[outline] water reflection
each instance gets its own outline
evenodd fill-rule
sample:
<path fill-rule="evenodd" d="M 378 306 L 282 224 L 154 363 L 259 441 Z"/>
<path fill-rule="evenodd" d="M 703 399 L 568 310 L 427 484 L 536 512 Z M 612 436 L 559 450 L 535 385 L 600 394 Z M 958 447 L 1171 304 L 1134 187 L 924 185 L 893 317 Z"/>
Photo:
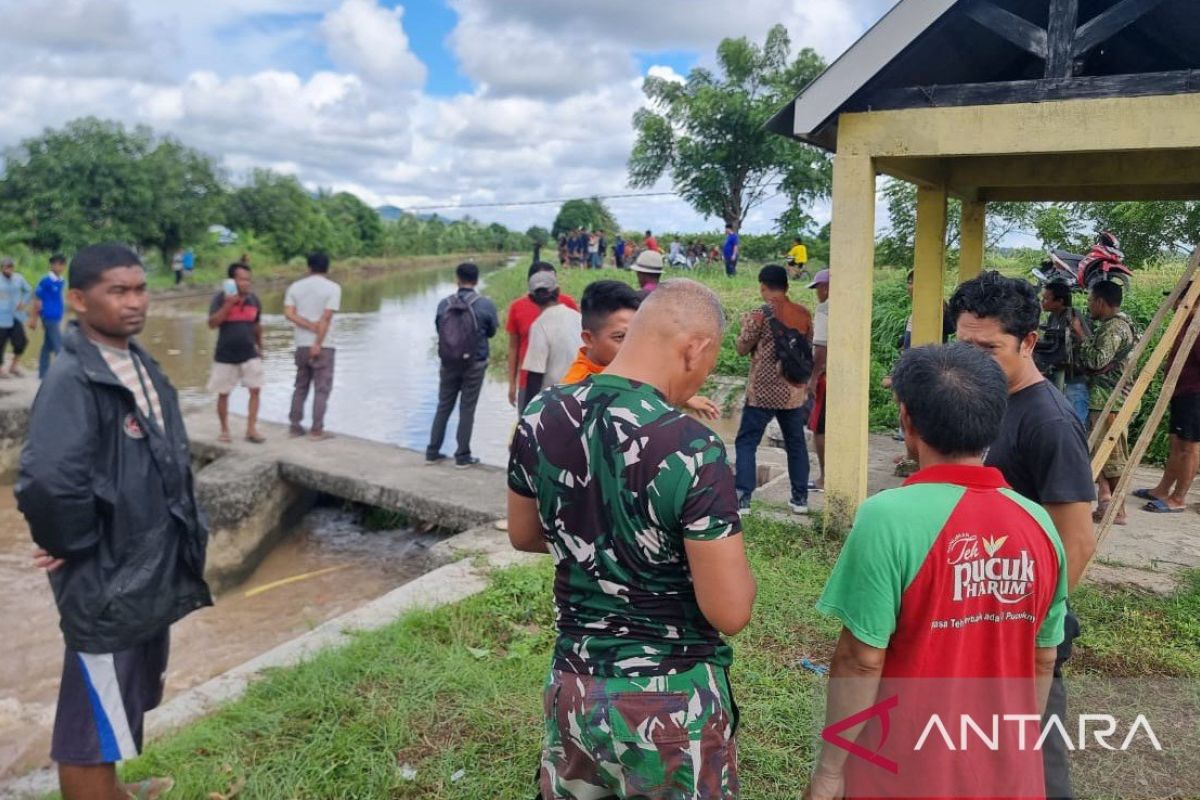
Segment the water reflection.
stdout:
<path fill-rule="evenodd" d="M 343 281 L 342 313 L 337 318 L 337 365 L 326 425 L 327 429 L 424 451 L 437 401 L 438 367 L 433 319 L 438 301 L 455 290 L 452 265 L 442 269 Z M 214 399 L 205 392 L 216 334 L 206 327 L 207 301 L 159 303 L 155 308 L 141 339 L 165 367 L 179 391 L 186 408 L 214 406 Z M 291 327 L 282 316 L 283 286 L 259 292 L 264 306 L 264 340 L 267 383 L 263 391 L 262 419 L 286 424 L 290 406 L 294 368 Z M 508 403 L 505 383 L 489 378 L 482 389 L 473 440 L 473 452 L 488 464 L 503 465 L 506 459 L 507 441 L 517 416 Z M 231 411 L 244 415 L 247 399 L 243 389 L 231 396 Z M 454 414 L 447 435 L 447 443 L 454 440 L 458 414 Z M 501 267 L 484 268 L 485 274 Z"/>

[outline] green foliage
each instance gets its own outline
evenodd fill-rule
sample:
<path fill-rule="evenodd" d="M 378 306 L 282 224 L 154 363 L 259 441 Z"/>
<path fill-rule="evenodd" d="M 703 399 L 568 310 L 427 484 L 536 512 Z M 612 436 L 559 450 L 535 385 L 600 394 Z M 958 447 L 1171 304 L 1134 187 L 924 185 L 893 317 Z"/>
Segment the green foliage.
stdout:
<path fill-rule="evenodd" d="M 817 76 L 826 65 L 812 49 L 804 49 L 792 59 L 790 39 L 782 25 L 772 27 L 761 47 L 743 38 L 722 40 L 717 53 L 718 74 L 703 68 L 693 68 L 684 84 L 657 77 L 647 77 L 642 86 L 650 105 L 634 114 L 636 140 L 628 162 L 631 187 L 644 188 L 655 185 L 665 174 L 671 177 L 675 190 L 700 214 L 718 217 L 738 230 L 750 211 L 777 194 L 785 195 L 790 205 L 780 221 L 783 231 L 803 230 L 812 222 L 806 212 L 812 201 L 829 193 L 831 182 L 830 160 L 822 152 L 767 132 L 764 125 L 774 113 Z"/>
<path fill-rule="evenodd" d="M 0 187 L 0 223 L 7 229 L 5 239 L 44 251 L 71 250 L 99 241 L 120 241 L 165 253 L 200 237 L 208 226 L 218 220 L 222 191 L 217 169 L 210 158 L 169 138 L 159 138 L 143 126 L 129 131 L 121 124 L 87 117 L 25 141 L 5 154 L 4 174 Z"/>
<path fill-rule="evenodd" d="M 531 226 L 525 233 L 526 238 L 533 244 L 545 245 L 551 238 L 551 232 L 540 226 Z"/>
<path fill-rule="evenodd" d="M 594 198 L 588 199 L 574 199 L 565 201 L 552 224 L 551 237 L 556 239 L 560 235 L 577 229 L 611 231 L 617 230 L 618 226 L 611 212 L 601 200 Z"/>

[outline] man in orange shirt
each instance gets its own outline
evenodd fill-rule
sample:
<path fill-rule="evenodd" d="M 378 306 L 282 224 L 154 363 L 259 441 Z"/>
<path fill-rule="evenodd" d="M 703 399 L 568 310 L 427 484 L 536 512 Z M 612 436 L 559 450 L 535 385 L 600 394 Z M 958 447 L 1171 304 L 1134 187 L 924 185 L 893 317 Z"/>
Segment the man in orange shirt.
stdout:
<path fill-rule="evenodd" d="M 616 356 L 623 344 L 627 330 L 643 299 L 643 294 L 622 281 L 604 280 L 594 282 L 586 287 L 581 298 L 580 308 L 582 316 L 582 337 L 584 344 L 574 362 L 559 382 L 566 385 L 579 383 L 593 375 L 603 372 Z M 721 417 L 721 409 L 708 398 L 697 395 L 688 400 L 684 407 L 704 418 L 714 420 Z"/>

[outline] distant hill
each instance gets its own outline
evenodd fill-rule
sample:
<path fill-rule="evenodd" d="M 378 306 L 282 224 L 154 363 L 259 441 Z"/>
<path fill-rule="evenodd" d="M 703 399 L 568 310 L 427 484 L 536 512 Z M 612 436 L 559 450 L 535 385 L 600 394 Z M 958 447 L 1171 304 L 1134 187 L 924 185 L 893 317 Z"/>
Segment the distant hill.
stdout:
<path fill-rule="evenodd" d="M 375 209 L 381 218 L 385 220 L 392 221 L 399 220 L 404 214 L 403 210 L 395 206 L 389 205 L 385 205 Z"/>

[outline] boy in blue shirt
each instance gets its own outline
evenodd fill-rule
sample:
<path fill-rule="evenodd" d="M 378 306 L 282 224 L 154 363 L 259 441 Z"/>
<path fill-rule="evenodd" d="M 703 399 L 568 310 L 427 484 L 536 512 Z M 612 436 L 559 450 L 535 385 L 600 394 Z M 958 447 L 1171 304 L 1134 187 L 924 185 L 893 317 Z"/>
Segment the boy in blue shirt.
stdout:
<path fill-rule="evenodd" d="M 61 324 L 64 314 L 64 297 L 65 281 L 63 274 L 66 268 L 66 258 L 61 254 L 56 254 L 51 257 L 49 264 L 50 272 L 40 280 L 36 287 L 34 308 L 30 321 L 30 329 L 36 328 L 39 317 L 43 325 L 44 339 L 40 354 L 38 371 L 39 379 L 44 378 L 50 366 L 52 358 L 61 352 Z"/>

